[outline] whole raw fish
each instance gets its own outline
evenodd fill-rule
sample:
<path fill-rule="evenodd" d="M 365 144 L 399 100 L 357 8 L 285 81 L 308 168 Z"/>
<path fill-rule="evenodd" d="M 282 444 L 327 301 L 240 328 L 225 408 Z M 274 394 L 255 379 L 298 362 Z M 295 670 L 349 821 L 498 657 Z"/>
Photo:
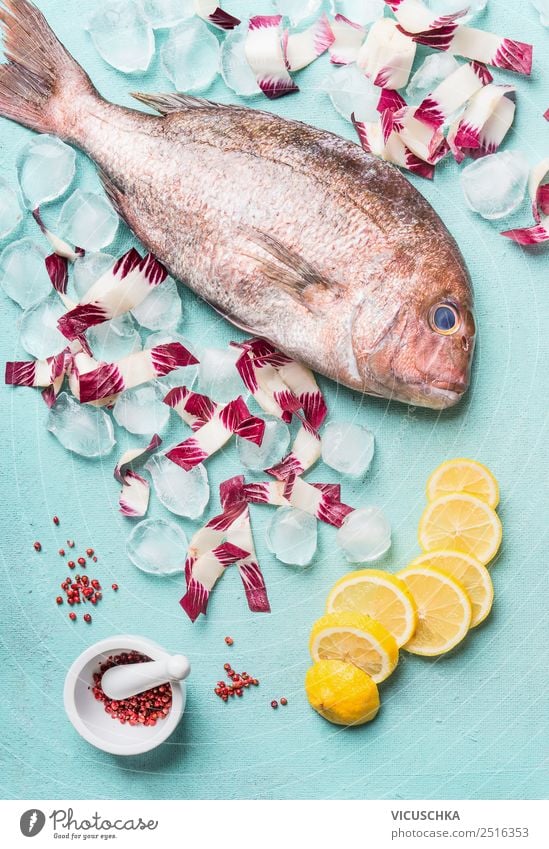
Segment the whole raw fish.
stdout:
<path fill-rule="evenodd" d="M 111 104 L 98 95 L 89 78 L 56 38 L 41 13 L 27 0 L 4 0 L 0 15 L 8 63 L 0 68 L 0 114 L 36 130 L 56 135 L 84 150 L 98 165 L 110 199 L 139 239 L 181 280 L 237 326 L 268 339 L 286 353 L 340 383 L 366 393 L 439 409 L 455 404 L 467 388 L 475 333 L 470 280 L 458 247 L 433 209 L 395 168 L 364 153 L 358 146 L 327 132 L 256 110 L 215 104 L 178 94 L 135 96 L 161 114 L 157 117 Z"/>

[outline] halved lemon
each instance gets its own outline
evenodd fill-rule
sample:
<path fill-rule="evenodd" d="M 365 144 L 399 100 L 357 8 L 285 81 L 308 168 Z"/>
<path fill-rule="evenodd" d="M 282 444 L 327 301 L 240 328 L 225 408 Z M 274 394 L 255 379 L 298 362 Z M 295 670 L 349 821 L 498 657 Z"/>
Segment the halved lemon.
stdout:
<path fill-rule="evenodd" d="M 471 623 L 472 613 L 471 604 L 464 588 L 454 579 L 440 570 L 433 567 L 409 565 L 397 575 L 405 583 L 415 599 L 418 613 L 418 624 L 414 635 L 404 648 L 411 653 L 426 656 L 435 656 L 451 651 L 467 634 Z"/>
<path fill-rule="evenodd" d="M 477 461 L 464 458 L 456 458 L 443 463 L 433 471 L 427 482 L 427 500 L 432 501 L 442 496 L 454 493 L 465 493 L 485 501 L 491 508 L 495 509 L 499 502 L 499 486 L 497 480 L 489 469 Z"/>
<path fill-rule="evenodd" d="M 353 664 L 368 674 L 376 684 L 384 680 L 392 673 L 398 662 L 398 647 L 394 638 L 384 626 L 369 617 L 353 612 L 340 612 L 325 615 L 315 622 L 311 631 L 309 648 L 313 661 L 326 660 L 339 660 Z"/>
<path fill-rule="evenodd" d="M 418 533 L 420 546 L 424 551 L 443 550 L 460 551 L 475 558 L 484 565 L 494 558 L 500 546 L 502 534 L 502 526 L 497 514 L 483 500 L 464 493 L 443 496 L 429 503 L 421 516 Z"/>
<path fill-rule="evenodd" d="M 409 565 L 412 567 L 421 566 L 429 568 L 433 567 L 449 575 L 460 583 L 466 591 L 471 603 L 472 610 L 471 627 L 475 627 L 485 620 L 491 611 L 494 595 L 493 585 L 488 570 L 474 558 L 461 552 L 449 551 L 435 551 L 418 557 Z"/>
<path fill-rule="evenodd" d="M 360 613 L 378 621 L 393 635 L 398 646 L 402 646 L 410 640 L 415 630 L 417 618 L 415 603 L 405 584 L 392 574 L 377 569 L 365 569 L 348 573 L 335 584 L 329 594 L 326 605 L 327 613 L 350 611 Z"/>

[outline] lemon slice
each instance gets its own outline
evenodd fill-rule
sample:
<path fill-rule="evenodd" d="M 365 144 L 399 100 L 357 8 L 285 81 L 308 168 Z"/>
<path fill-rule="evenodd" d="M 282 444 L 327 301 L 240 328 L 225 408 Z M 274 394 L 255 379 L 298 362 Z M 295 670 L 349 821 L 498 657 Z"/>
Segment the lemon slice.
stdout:
<path fill-rule="evenodd" d="M 365 569 L 348 573 L 334 585 L 328 596 L 326 607 L 327 613 L 350 611 L 366 615 L 380 622 L 393 636 L 398 646 L 402 646 L 411 639 L 415 629 L 417 620 L 415 603 L 405 584 L 396 577 L 384 571 L 372 569 Z"/>
<path fill-rule="evenodd" d="M 460 551 L 473 557 L 485 565 L 495 556 L 501 543 L 502 531 L 501 523 L 496 513 L 484 501 L 467 494 L 451 494 L 439 498 L 429 503 L 421 517 L 419 525 L 419 544 L 424 551 L 443 550 Z"/>
<path fill-rule="evenodd" d="M 437 551 L 419 556 L 409 565 L 413 567 L 420 566 L 428 568 L 434 567 L 458 581 L 464 588 L 471 602 L 472 612 L 471 627 L 475 627 L 485 620 L 491 611 L 494 595 L 493 585 L 488 570 L 474 558 L 460 552 L 446 551 Z"/>
<path fill-rule="evenodd" d="M 305 680 L 305 689 L 309 703 L 321 716 L 333 723 L 346 726 L 363 724 L 374 719 L 381 705 L 377 686 L 369 676 L 355 665 L 337 660 L 322 660 L 317 662 L 308 670 Z"/>
<path fill-rule="evenodd" d="M 411 653 L 426 656 L 436 656 L 449 651 L 457 645 L 467 634 L 470 626 L 472 614 L 471 604 L 464 588 L 454 579 L 440 570 L 432 567 L 410 565 L 399 573 L 400 579 L 404 581 L 416 602 L 418 614 L 418 623 L 414 636 L 404 648 Z"/>
<path fill-rule="evenodd" d="M 375 620 L 361 614 L 347 611 L 343 612 L 327 614 L 322 617 L 314 624 L 311 632 L 309 648 L 313 660 L 334 659 L 353 664 L 368 674 L 376 684 L 384 680 L 392 673 L 398 662 L 398 647 L 394 638 L 385 627 Z"/>
<path fill-rule="evenodd" d="M 497 480 L 488 468 L 479 462 L 463 458 L 457 458 L 443 463 L 433 471 L 427 482 L 427 499 L 431 501 L 448 494 L 455 493 L 465 493 L 485 501 L 491 508 L 495 509 L 499 502 L 499 486 Z"/>

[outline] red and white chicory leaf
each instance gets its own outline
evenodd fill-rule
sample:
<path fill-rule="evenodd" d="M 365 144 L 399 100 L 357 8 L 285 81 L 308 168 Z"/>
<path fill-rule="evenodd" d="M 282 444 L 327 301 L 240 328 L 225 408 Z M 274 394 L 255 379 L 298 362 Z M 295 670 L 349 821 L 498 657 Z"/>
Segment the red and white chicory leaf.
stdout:
<path fill-rule="evenodd" d="M 148 296 L 153 288 L 161 284 L 167 277 L 167 270 L 150 253 L 142 259 L 136 249 L 132 248 L 117 261 L 85 294 L 77 306 L 59 319 L 58 326 L 61 332 L 69 339 L 73 339 L 86 331 L 89 327 L 99 324 L 123 314 L 137 306 Z"/>
<path fill-rule="evenodd" d="M 114 472 L 114 477 L 122 486 L 119 501 L 120 512 L 124 515 L 132 518 L 145 516 L 148 508 L 150 492 L 149 482 L 136 472 L 132 466 L 143 461 L 162 444 L 161 437 L 155 434 L 148 445 L 144 448 L 131 449 L 125 452 L 117 463 Z"/>
<path fill-rule="evenodd" d="M 492 82 L 493 78 L 485 65 L 476 62 L 472 62 L 460 66 L 436 87 L 422 102 L 415 110 L 415 118 L 436 129 L 443 126 L 451 115 L 463 106 L 480 90 Z"/>
<path fill-rule="evenodd" d="M 377 86 L 388 89 L 400 89 L 407 84 L 415 57 L 416 45 L 414 41 L 400 31 L 397 22 L 388 18 L 381 18 L 372 25 L 357 57 L 357 64 L 372 81 Z"/>
<path fill-rule="evenodd" d="M 104 363 L 92 371 L 79 375 L 79 393 L 81 402 L 97 401 L 147 382 L 152 379 L 166 375 L 177 368 L 198 363 L 196 359 L 181 343 L 171 342 L 131 354 L 115 363 Z"/>
<path fill-rule="evenodd" d="M 360 49 L 364 41 L 366 33 L 366 28 L 350 20 L 341 14 L 337 14 L 330 25 L 334 39 L 329 49 L 330 59 L 331 63 L 337 65 L 347 65 L 356 61 Z"/>
<path fill-rule="evenodd" d="M 339 496 L 335 497 L 331 488 L 321 484 L 313 484 L 306 482 L 299 476 L 291 474 L 285 480 L 268 481 L 246 484 L 244 488 L 246 499 L 252 503 L 264 503 L 276 506 L 292 506 L 302 510 L 329 524 L 340 527 L 344 519 L 354 508 L 344 504 L 340 500 Z"/>
<path fill-rule="evenodd" d="M 291 71 L 297 71 L 304 68 L 313 62 L 329 48 L 334 43 L 334 35 L 326 15 L 322 14 L 310 27 L 300 32 L 294 33 L 290 32 L 285 40 L 285 52 L 287 68 Z"/>
<path fill-rule="evenodd" d="M 222 448 L 234 434 L 238 435 L 258 445 L 262 442 L 265 426 L 264 420 L 252 415 L 243 399 L 240 397 L 217 408 L 211 418 L 197 430 L 193 435 L 166 452 L 166 457 L 187 471 L 204 461 Z"/>
<path fill-rule="evenodd" d="M 72 247 L 65 241 L 49 230 L 45 225 L 41 216 L 39 208 L 35 208 L 32 213 L 34 219 L 43 234 L 49 242 L 55 254 L 59 256 L 63 257 L 72 262 L 86 253 L 82 248 Z"/>
<path fill-rule="evenodd" d="M 240 24 L 240 20 L 227 12 L 217 5 L 217 0 L 194 0 L 194 7 L 197 15 L 204 20 L 217 28 L 223 30 L 232 30 Z"/>
<path fill-rule="evenodd" d="M 256 16 L 251 18 L 245 44 L 245 55 L 260 88 L 269 99 L 274 99 L 299 90 L 289 74 L 286 62 L 284 48 L 287 35 L 283 36 L 281 28 L 282 15 Z"/>
<path fill-rule="evenodd" d="M 481 155 L 494 153 L 500 145 L 513 122 L 515 111 L 515 87 L 490 84 L 479 90 L 470 100 L 455 130 L 452 128 L 449 141 L 455 156 L 460 161 L 466 153 Z"/>
<path fill-rule="evenodd" d="M 171 389 L 163 399 L 164 403 L 173 408 L 183 420 L 190 426 L 193 431 L 199 430 L 204 425 L 211 420 L 219 406 L 218 404 L 205 395 L 193 392 L 186 387 L 182 386 Z"/>

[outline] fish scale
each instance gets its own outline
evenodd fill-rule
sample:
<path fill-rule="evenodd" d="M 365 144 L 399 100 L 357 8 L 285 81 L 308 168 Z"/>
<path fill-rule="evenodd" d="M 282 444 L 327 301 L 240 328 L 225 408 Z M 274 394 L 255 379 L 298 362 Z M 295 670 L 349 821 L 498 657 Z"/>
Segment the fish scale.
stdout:
<path fill-rule="evenodd" d="M 257 110 L 217 104 L 179 94 L 136 94 L 137 98 L 160 113 L 158 117 L 111 104 L 100 97 L 85 73 L 57 40 L 40 12 L 27 0 L 4 0 L 0 15 L 9 63 L 0 68 L 0 114 L 41 132 L 52 133 L 84 150 L 97 164 L 110 199 L 139 239 L 170 271 L 236 325 L 268 339 L 281 350 L 331 378 L 361 392 L 439 409 L 456 404 L 467 388 L 475 332 L 470 281 L 458 247 L 433 209 L 394 167 L 365 153 L 356 145 L 328 132 Z"/>

